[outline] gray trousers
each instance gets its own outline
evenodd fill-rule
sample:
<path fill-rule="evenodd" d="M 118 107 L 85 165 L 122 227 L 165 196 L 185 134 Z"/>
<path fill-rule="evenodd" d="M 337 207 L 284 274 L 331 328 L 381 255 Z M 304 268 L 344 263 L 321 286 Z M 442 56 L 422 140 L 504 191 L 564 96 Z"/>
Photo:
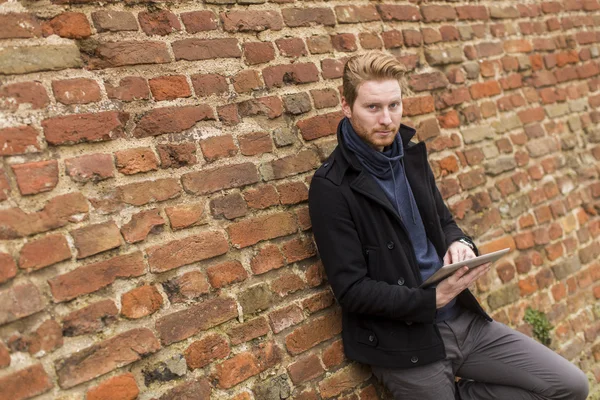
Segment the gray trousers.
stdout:
<path fill-rule="evenodd" d="M 432 364 L 406 369 L 392 369 L 372 366 L 373 373 L 392 393 L 395 400 L 485 400 L 489 399 L 508 400 L 532 399 L 541 400 L 585 400 L 589 390 L 588 381 L 584 373 L 564 358 L 529 337 L 498 322 L 489 322 L 474 313 L 465 310 L 456 319 L 438 324 L 445 346 L 447 355 L 446 359 Z M 460 381 L 455 384 L 455 376 L 461 377 Z"/>

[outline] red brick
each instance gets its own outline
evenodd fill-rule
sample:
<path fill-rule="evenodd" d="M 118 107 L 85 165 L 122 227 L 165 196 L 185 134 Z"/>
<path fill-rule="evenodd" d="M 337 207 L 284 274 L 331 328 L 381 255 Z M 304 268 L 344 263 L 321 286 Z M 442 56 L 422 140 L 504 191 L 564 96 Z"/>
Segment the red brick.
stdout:
<path fill-rule="evenodd" d="M 286 205 L 295 204 L 309 200 L 308 199 L 308 189 L 304 183 L 300 182 L 289 182 L 277 186 L 280 198 L 280 203 Z"/>
<path fill-rule="evenodd" d="M 0 129 L 0 156 L 5 156 L 39 152 L 41 149 L 37 139 L 38 135 L 37 131 L 31 126 L 27 125 L 17 127 Z"/>
<path fill-rule="evenodd" d="M 10 366 L 11 361 L 10 354 L 8 348 L 3 344 L 5 343 L 0 342 L 0 368 L 4 368 Z"/>
<path fill-rule="evenodd" d="M 269 152 L 272 152 L 273 146 L 273 142 L 269 133 L 267 132 L 255 132 L 253 133 L 246 134 L 238 137 L 238 141 L 240 148 L 242 154 L 246 156 L 252 156 L 261 154 Z"/>
<path fill-rule="evenodd" d="M 139 206 L 155 202 L 165 201 L 179 196 L 181 192 L 181 188 L 175 178 L 166 178 L 160 179 L 143 181 L 120 186 L 115 189 L 117 193 L 116 197 L 121 203 L 128 204 Z"/>
<path fill-rule="evenodd" d="M 356 6 L 350 5 L 343 5 L 339 6 L 335 6 L 334 8 L 337 18 L 338 23 L 344 24 L 345 23 L 353 24 L 363 22 L 369 22 L 376 21 L 380 20 L 380 16 L 377 11 L 376 7 L 373 5 Z"/>
<path fill-rule="evenodd" d="M 146 249 L 148 263 L 152 272 L 163 272 L 189 264 L 214 257 L 226 253 L 229 248 L 228 242 L 220 231 L 206 231 L 197 235 L 178 240 L 174 240 L 160 245 L 152 246 Z"/>
<path fill-rule="evenodd" d="M 150 233 L 158 233 L 162 231 L 162 226 L 166 223 L 159 213 L 159 209 L 150 209 L 132 215 L 131 220 L 122 226 L 121 231 L 124 238 L 127 243 L 136 243 L 145 240 Z"/>
<path fill-rule="evenodd" d="M 85 104 L 101 100 L 100 88 L 97 82 L 91 79 L 81 78 L 74 78 L 76 79 L 61 80 L 52 82 L 53 91 L 57 101 L 67 105 L 74 104 Z"/>
<path fill-rule="evenodd" d="M 159 310 L 163 303 L 163 298 L 155 286 L 141 286 L 127 292 L 121 296 L 121 314 L 127 318 L 132 319 L 136 319 L 144 317 L 153 313 Z"/>
<path fill-rule="evenodd" d="M 23 269 L 34 270 L 38 270 L 48 266 L 71 258 L 71 253 L 66 238 L 62 235 L 58 234 L 56 235 L 49 235 L 41 239 L 26 243 L 20 250 L 19 263 L 19 267 Z"/>
<path fill-rule="evenodd" d="M 354 363 L 337 371 L 319 383 L 319 390 L 322 397 L 327 398 L 339 395 L 341 393 L 357 386 L 371 377 L 371 372 L 370 368 L 364 365 L 356 363 Z"/>
<path fill-rule="evenodd" d="M 485 97 L 491 97 L 497 95 L 501 93 L 501 89 L 497 81 L 489 81 L 485 82 L 472 84 L 469 88 L 470 93 L 473 99 L 479 99 Z"/>
<path fill-rule="evenodd" d="M 176 206 L 164 208 L 173 230 L 178 230 L 189 227 L 201 225 L 207 223 L 205 209 L 205 205 L 204 201 L 199 203 L 189 204 L 181 204 Z"/>
<path fill-rule="evenodd" d="M 222 76 L 218 74 L 199 74 L 191 76 L 192 82 L 196 95 L 203 97 L 209 96 L 215 94 L 220 95 L 228 92 L 229 88 L 226 79 Z"/>
<path fill-rule="evenodd" d="M 333 89 L 315 89 L 310 91 L 316 109 L 335 107 L 339 105 L 338 92 Z"/>
<path fill-rule="evenodd" d="M 116 166 L 120 173 L 128 175 L 158 170 L 158 160 L 152 149 L 145 147 L 147 148 L 134 148 L 115 152 Z"/>
<path fill-rule="evenodd" d="M 333 79 L 342 78 L 343 70 L 345 62 L 344 60 L 325 59 L 321 61 L 322 77 L 325 79 Z"/>
<path fill-rule="evenodd" d="M 316 66 L 312 63 L 294 63 L 267 67 L 263 69 L 262 73 L 265 84 L 267 88 L 278 87 L 282 87 L 288 84 L 299 84 L 315 82 L 319 81 L 319 72 Z"/>
<path fill-rule="evenodd" d="M 194 342 L 185 350 L 184 354 L 188 367 L 192 370 L 203 367 L 218 359 L 226 358 L 230 353 L 230 349 L 228 344 L 224 337 L 216 334 L 212 334 Z"/>
<path fill-rule="evenodd" d="M 381 4 L 375 5 L 383 21 L 404 21 L 415 22 L 421 20 L 421 15 L 419 11 L 419 8 L 411 5 L 401 5 Z"/>
<path fill-rule="evenodd" d="M 282 251 L 285 258 L 288 263 L 297 262 L 316 255 L 316 248 L 312 240 L 308 238 L 301 237 L 290 240 L 282 245 Z"/>
<path fill-rule="evenodd" d="M 248 42 L 243 44 L 243 48 L 245 60 L 248 65 L 254 65 L 269 62 L 275 58 L 275 51 L 272 42 Z"/>
<path fill-rule="evenodd" d="M 32 355 L 48 354 L 58 348 L 62 347 L 63 343 L 62 327 L 53 319 L 48 319 L 41 324 L 27 339 L 29 345 L 28 352 Z"/>
<path fill-rule="evenodd" d="M 242 54 L 238 44 L 238 40 L 234 38 L 208 39 L 202 39 L 190 38 L 173 42 L 172 47 L 176 60 L 183 60 L 192 61 L 212 59 L 223 58 L 240 58 Z"/>
<path fill-rule="evenodd" d="M 208 120 L 214 120 L 215 116 L 211 107 L 204 104 L 194 106 L 155 108 L 143 115 L 137 124 L 133 132 L 133 136 L 137 138 L 160 135 L 168 133 L 174 133 L 181 132 L 193 127 L 197 122 Z"/>
<path fill-rule="evenodd" d="M 114 177 L 113 157 L 108 154 L 91 154 L 65 160 L 65 173 L 70 176 L 73 181 L 80 182 L 86 182 L 91 181 L 95 182 Z"/>
<path fill-rule="evenodd" d="M 70 313 L 62 319 L 63 333 L 66 336 L 76 336 L 99 331 L 109 324 L 114 322 L 118 313 L 117 308 L 112 300 L 101 300 L 83 308 Z"/>
<path fill-rule="evenodd" d="M 291 305 L 278 310 L 273 311 L 269 313 L 269 318 L 271 327 L 274 333 L 278 333 L 290 327 L 299 323 L 304 320 L 304 316 L 301 308 L 294 304 Z"/>
<path fill-rule="evenodd" d="M 403 44 L 403 39 L 402 32 L 398 30 L 389 30 L 381 33 L 381 37 L 383 41 L 384 47 L 387 49 L 401 47 Z"/>
<path fill-rule="evenodd" d="M 141 77 L 128 76 L 121 79 L 116 87 L 108 82 L 105 82 L 105 86 L 108 98 L 111 99 L 116 99 L 127 102 L 138 100 L 145 100 L 149 99 L 150 92 L 146 80 Z"/>
<path fill-rule="evenodd" d="M 181 26 L 175 14 L 167 10 L 158 10 L 150 12 L 146 11 L 141 11 L 138 15 L 139 22 L 142 29 L 147 35 L 159 35 L 163 36 L 181 30 Z"/>
<path fill-rule="evenodd" d="M 281 16 L 277 11 L 267 10 L 253 11 L 255 10 L 234 10 L 236 11 L 223 12 L 219 14 L 225 31 L 234 33 L 239 32 L 260 32 L 269 29 L 275 31 L 283 29 L 283 21 Z"/>
<path fill-rule="evenodd" d="M 231 135 L 223 135 L 221 136 L 214 136 L 200 141 L 200 145 L 205 159 L 210 162 L 223 158 L 231 157 L 237 154 L 237 149 Z"/>
<path fill-rule="evenodd" d="M 318 356 L 312 354 L 305 357 L 299 359 L 292 364 L 287 367 L 291 380 L 297 385 L 307 381 L 311 380 L 320 376 L 325 372 L 319 361 Z"/>
<path fill-rule="evenodd" d="M 183 98 L 192 96 L 191 90 L 184 75 L 173 75 L 171 76 L 165 76 L 149 79 L 148 83 L 153 96 L 156 101 L 169 100 L 173 100 L 177 98 Z"/>
<path fill-rule="evenodd" d="M 25 400 L 46 392 L 53 387 L 52 381 L 41 364 L 36 364 L 0 378 L 0 394 L 4 399 L 19 400 Z"/>
<path fill-rule="evenodd" d="M 286 347 L 291 354 L 295 355 L 305 351 L 323 341 L 327 340 L 341 332 L 341 316 L 339 310 L 335 310 L 319 317 L 313 319 L 296 329 L 285 338 Z"/>
<path fill-rule="evenodd" d="M 11 165 L 11 167 L 15 176 L 19 190 L 22 195 L 38 194 L 39 193 L 50 191 L 58 184 L 58 163 L 55 159 L 48 161 L 44 161 L 21 164 Z"/>
<path fill-rule="evenodd" d="M 320 285 L 324 282 L 325 278 L 325 272 L 322 263 L 319 261 L 310 265 L 307 269 L 305 274 L 305 278 L 307 283 L 310 287 L 316 287 Z"/>
<path fill-rule="evenodd" d="M 70 233 L 73 238 L 74 244 L 78 251 L 77 258 L 79 259 L 87 257 L 115 248 L 120 247 L 122 243 L 120 231 L 114 221 L 106 221 L 108 222 L 91 225 L 71 231 Z"/>
<path fill-rule="evenodd" d="M 455 26 L 451 26 L 445 25 L 447 26 L 441 26 L 439 30 L 443 41 L 446 42 L 452 41 L 456 41 L 460 40 L 460 34 L 458 30 Z"/>
<path fill-rule="evenodd" d="M 239 193 L 232 193 L 211 199 L 210 204 L 211 214 L 217 219 L 225 218 L 230 220 L 244 216 L 248 213 L 247 204 Z"/>
<path fill-rule="evenodd" d="M 489 20 L 489 15 L 486 7 L 482 5 L 466 5 L 464 6 L 456 6 L 455 10 L 456 10 L 458 18 L 461 20 Z"/>
<path fill-rule="evenodd" d="M 134 400 L 138 398 L 139 390 L 134 375 L 131 373 L 126 373 L 121 375 L 115 376 L 104 381 L 98 385 L 88 390 L 86 394 L 86 400 Z"/>
<path fill-rule="evenodd" d="M 299 57 L 308 54 L 306 47 L 303 40 L 299 38 L 282 38 L 275 41 L 281 55 L 287 57 Z"/>
<path fill-rule="evenodd" d="M 116 369 L 134 362 L 160 349 L 160 345 L 153 333 L 148 328 L 139 328 L 130 330 L 91 346 L 57 362 L 56 371 L 59 385 L 64 389 L 70 388 L 79 384 L 90 380 Z"/>
<path fill-rule="evenodd" d="M 231 165 L 208 170 L 187 173 L 182 176 L 182 182 L 186 191 L 197 195 L 207 194 L 220 190 L 243 186 L 258 182 L 259 178 L 256 168 L 253 163 L 242 163 L 244 164 Z"/>
<path fill-rule="evenodd" d="M 297 123 L 297 127 L 299 128 L 303 138 L 306 140 L 313 140 L 318 138 L 335 134 L 340 120 L 343 116 L 342 112 L 337 111 L 331 113 L 319 115 L 317 116 L 302 120 Z"/>
<path fill-rule="evenodd" d="M 504 50 L 509 54 L 514 53 L 530 53 L 533 49 L 532 43 L 525 39 L 513 39 L 511 40 L 505 40 L 503 43 Z"/>
<path fill-rule="evenodd" d="M 211 385 L 206 378 L 197 378 L 194 380 L 185 382 L 169 390 L 161 396 L 159 400 L 184 400 L 209 399 L 212 391 Z"/>
<path fill-rule="evenodd" d="M 91 13 L 92 20 L 98 33 L 102 32 L 137 31 L 138 29 L 138 25 L 134 15 L 130 12 L 111 10 L 106 11 L 102 10 L 100 11 L 95 11 Z"/>
<path fill-rule="evenodd" d="M 446 87 L 449 85 L 448 81 L 443 73 L 436 71 L 437 72 L 418 74 L 412 74 L 409 79 L 409 84 L 411 88 L 415 91 L 428 91 Z"/>
<path fill-rule="evenodd" d="M 178 168 L 190 165 L 194 165 L 197 164 L 196 150 L 196 146 L 194 143 L 168 144 L 157 145 L 156 150 L 158 152 L 160 160 L 161 168 Z"/>
<path fill-rule="evenodd" d="M 183 340 L 199 333 L 237 317 L 238 313 L 236 303 L 233 299 L 225 297 L 217 297 L 194 304 L 180 311 L 175 312 L 162 317 L 157 320 L 155 328 L 159 335 L 162 343 L 166 345 Z"/>
<path fill-rule="evenodd" d="M 452 110 L 448 112 L 437 117 L 439 122 L 440 127 L 446 129 L 451 129 L 456 128 L 460 126 L 460 122 L 458 114 L 455 110 Z"/>
<path fill-rule="evenodd" d="M 210 286 L 204 273 L 196 270 L 192 270 L 181 275 L 175 278 L 165 282 L 162 285 L 171 303 L 184 303 L 198 298 L 210 292 Z"/>
<path fill-rule="evenodd" d="M 403 115 L 408 117 L 413 116 L 430 113 L 435 110 L 434 105 L 434 100 L 432 96 L 423 96 L 419 97 L 404 98 L 402 99 L 403 105 Z"/>
<path fill-rule="evenodd" d="M 284 259 L 282 254 L 279 249 L 275 246 L 270 244 L 258 250 L 257 254 L 251 259 L 251 268 L 253 273 L 258 275 L 269 271 L 275 269 L 282 267 L 284 264 Z"/>
<path fill-rule="evenodd" d="M 10 254 L 4 253 L 0 253 L 0 284 L 6 282 L 16 276 L 17 271 L 17 267 L 15 261 Z"/>
<path fill-rule="evenodd" d="M 420 9 L 423 16 L 424 21 L 428 23 L 431 22 L 437 22 L 450 20 L 454 20 L 457 18 L 457 14 L 453 6 L 447 5 L 421 5 Z"/>
<path fill-rule="evenodd" d="M 48 36 L 55 34 L 61 37 L 72 39 L 83 39 L 88 37 L 92 34 L 89 22 L 84 13 L 70 12 L 64 12 L 48 21 L 43 24 L 43 30 L 44 36 Z"/>
<path fill-rule="evenodd" d="M 323 7 L 312 7 L 310 8 L 288 8 L 282 9 L 283 20 L 288 27 L 308 27 L 316 25 L 335 26 L 336 20 L 332 9 Z"/>
<path fill-rule="evenodd" d="M 536 107 L 536 108 L 520 111 L 518 115 L 522 123 L 526 124 L 537 121 L 542 121 L 545 117 L 545 113 L 543 107 Z"/>
<path fill-rule="evenodd" d="M 320 54 L 329 53 L 333 51 L 333 47 L 331 41 L 330 35 L 314 35 L 306 38 L 306 43 L 309 50 L 311 54 Z"/>
<path fill-rule="evenodd" d="M 343 52 L 352 52 L 357 50 L 358 48 L 356 44 L 356 38 L 354 34 L 348 33 L 343 33 L 341 34 L 331 35 L 332 44 L 335 50 Z"/>
<path fill-rule="evenodd" d="M 295 220 L 290 213 L 282 212 L 281 213 L 268 215 L 244 220 L 230 225 L 227 229 L 231 241 L 234 246 L 241 248 L 252 245 L 264 240 L 273 239 L 277 237 L 289 235 L 297 230 L 297 225 Z"/>
<path fill-rule="evenodd" d="M 61 275 L 59 275 L 48 280 L 53 298 L 57 302 L 67 301 L 84 294 L 92 293 L 112 284 L 118 278 L 126 278 L 140 276 L 145 273 L 145 265 L 143 259 L 143 255 L 139 252 L 129 254 L 112 258 L 108 260 L 86 265 Z"/>
<path fill-rule="evenodd" d="M 281 351 L 274 343 L 269 342 L 246 352 L 240 353 L 218 365 L 214 376 L 218 388 L 227 389 L 278 364 L 282 359 Z"/>
<path fill-rule="evenodd" d="M 113 111 L 102 112 L 83 114 L 79 114 L 57 117 L 43 120 L 42 123 L 46 140 L 50 145 L 60 145 L 111 140 L 124 136 L 124 128 L 130 114 Z"/>
<path fill-rule="evenodd" d="M 248 204 L 248 206 L 257 209 L 264 209 L 274 205 L 279 204 L 279 196 L 274 186 L 266 184 L 268 185 L 261 185 L 251 189 L 246 190 L 244 193 L 244 198 Z"/>
<path fill-rule="evenodd" d="M 272 291 L 282 297 L 286 296 L 297 291 L 304 289 L 306 286 L 305 282 L 297 275 L 291 272 L 285 273 L 277 278 L 271 282 L 271 287 Z"/>
<path fill-rule="evenodd" d="M 42 36 L 42 30 L 40 22 L 34 15 L 27 13 L 16 13 L 12 12 L 6 14 L 0 15 L 0 39 L 32 38 Z"/>
<path fill-rule="evenodd" d="M 283 102 L 278 96 L 267 96 L 243 101 L 237 104 L 238 108 L 238 113 L 240 117 L 266 116 L 269 119 L 273 119 L 282 115 L 283 111 Z"/>
<path fill-rule="evenodd" d="M 517 249 L 522 250 L 528 249 L 533 247 L 534 245 L 534 237 L 532 232 L 528 231 L 529 232 L 525 232 L 514 235 L 515 244 Z"/>
<path fill-rule="evenodd" d="M 279 179 L 316 169 L 319 163 L 318 156 L 313 150 L 303 150 L 295 155 L 291 155 L 270 162 L 261 166 L 261 172 L 264 180 L 268 180 Z"/>
<path fill-rule="evenodd" d="M 261 88 L 263 85 L 259 75 L 257 71 L 253 70 L 246 70 L 240 72 L 232 77 L 232 81 L 233 85 L 235 91 L 239 93 L 245 93 L 252 92 Z"/>
<path fill-rule="evenodd" d="M 41 109 L 45 107 L 49 104 L 49 99 L 46 90 L 42 84 L 38 82 L 18 82 L 20 83 L 7 84 L 0 86 L 0 109 L 3 109 L 11 111 L 16 111 L 21 104 L 27 105 L 32 109 Z M 1 22 L 0 26 L 4 26 Z"/>
<path fill-rule="evenodd" d="M 198 11 L 188 12 L 180 14 L 181 19 L 185 26 L 188 33 L 192 34 L 207 31 L 214 30 L 218 29 L 218 24 L 219 18 L 211 11 L 206 10 L 202 11 Z"/>
<path fill-rule="evenodd" d="M 215 288 L 221 288 L 244 280 L 249 276 L 239 261 L 228 261 L 207 268 L 206 270 L 210 284 Z"/>
<path fill-rule="evenodd" d="M 270 331 L 269 325 L 264 317 L 258 317 L 238 325 L 233 326 L 226 332 L 230 338 L 232 346 L 233 345 L 244 343 L 256 338 L 267 335 Z"/>
<path fill-rule="evenodd" d="M 329 307 L 335 303 L 334 296 L 330 290 L 326 290 L 307 298 L 302 301 L 302 307 L 310 313 L 314 313 Z"/>

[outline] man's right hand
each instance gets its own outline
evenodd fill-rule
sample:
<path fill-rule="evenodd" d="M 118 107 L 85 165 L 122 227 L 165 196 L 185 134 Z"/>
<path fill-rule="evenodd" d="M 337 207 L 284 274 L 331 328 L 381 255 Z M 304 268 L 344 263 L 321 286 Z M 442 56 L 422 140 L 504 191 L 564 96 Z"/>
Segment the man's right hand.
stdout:
<path fill-rule="evenodd" d="M 439 283 L 436 288 L 436 307 L 437 309 L 441 308 L 447 304 L 464 290 L 470 287 L 475 281 L 489 270 L 491 263 L 480 266 L 471 270 L 466 266 L 459 269 L 452 275 Z"/>

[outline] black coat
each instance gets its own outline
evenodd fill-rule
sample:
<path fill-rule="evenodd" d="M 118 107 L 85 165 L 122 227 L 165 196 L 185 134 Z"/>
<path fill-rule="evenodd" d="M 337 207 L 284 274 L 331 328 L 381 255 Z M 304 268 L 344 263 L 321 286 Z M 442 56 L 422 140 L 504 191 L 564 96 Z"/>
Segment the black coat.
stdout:
<path fill-rule="evenodd" d="M 343 312 L 343 339 L 345 352 L 348 358 L 372 365 L 402 368 L 427 364 L 445 358 L 445 349 L 435 322 L 436 308 L 435 288 L 419 289 L 422 280 L 412 245 L 400 217 L 380 187 L 368 172 L 364 171 L 354 154 L 346 148 L 338 125 L 338 145 L 326 162 L 316 171 L 311 183 L 309 195 L 309 207 L 315 240 L 330 283 Z M 416 132 L 413 128 L 402 125 L 400 131 L 405 150 L 404 162 L 406 174 L 421 215 L 428 236 L 439 256 L 443 257 L 449 245 L 465 235 L 455 223 L 440 194 L 428 162 L 425 144 L 409 142 Z M 490 320 L 470 291 L 465 290 L 458 297 L 458 303 Z"/>

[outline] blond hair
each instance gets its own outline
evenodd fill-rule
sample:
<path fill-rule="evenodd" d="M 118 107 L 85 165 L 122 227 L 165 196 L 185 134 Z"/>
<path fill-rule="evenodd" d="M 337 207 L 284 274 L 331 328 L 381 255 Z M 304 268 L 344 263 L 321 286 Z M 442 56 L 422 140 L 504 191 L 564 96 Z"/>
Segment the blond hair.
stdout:
<path fill-rule="evenodd" d="M 343 95 L 346 101 L 352 108 L 357 96 L 360 85 L 364 82 L 370 80 L 378 80 L 395 79 L 399 82 L 407 69 L 392 55 L 377 51 L 373 51 L 352 57 L 346 62 L 343 73 Z"/>

